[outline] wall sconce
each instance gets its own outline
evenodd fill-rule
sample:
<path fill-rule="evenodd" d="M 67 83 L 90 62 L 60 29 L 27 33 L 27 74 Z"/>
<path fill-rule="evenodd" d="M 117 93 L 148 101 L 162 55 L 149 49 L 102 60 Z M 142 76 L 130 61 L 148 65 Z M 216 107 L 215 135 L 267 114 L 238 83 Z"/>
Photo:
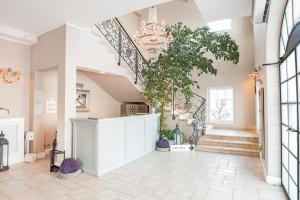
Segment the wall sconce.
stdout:
<path fill-rule="evenodd" d="M 0 68 L 0 80 L 2 80 L 5 84 L 10 85 L 12 85 L 19 81 L 21 77 L 21 72 L 18 70 L 13 71 L 11 68 Z"/>

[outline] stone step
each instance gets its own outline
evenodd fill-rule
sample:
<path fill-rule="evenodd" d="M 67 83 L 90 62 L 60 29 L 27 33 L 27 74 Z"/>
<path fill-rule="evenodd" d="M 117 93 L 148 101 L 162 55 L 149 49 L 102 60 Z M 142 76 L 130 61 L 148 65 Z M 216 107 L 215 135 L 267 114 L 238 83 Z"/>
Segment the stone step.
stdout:
<path fill-rule="evenodd" d="M 211 134 L 207 134 L 202 138 L 209 139 L 223 140 L 232 141 L 243 141 L 254 142 L 258 143 L 258 137 L 256 135 L 250 136 L 235 136 L 225 135 Z"/>
<path fill-rule="evenodd" d="M 227 147 L 212 146 L 204 145 L 198 145 L 195 149 L 195 151 L 199 151 L 215 153 L 231 154 L 236 155 L 241 155 L 245 156 L 258 157 L 259 155 L 259 150 L 253 150 L 241 148 Z"/>
<path fill-rule="evenodd" d="M 215 146 L 224 147 L 230 147 L 243 148 L 248 149 L 259 150 L 259 146 L 257 142 L 246 141 L 228 140 L 222 140 L 216 139 L 202 138 L 202 136 L 198 142 L 199 145 Z"/>

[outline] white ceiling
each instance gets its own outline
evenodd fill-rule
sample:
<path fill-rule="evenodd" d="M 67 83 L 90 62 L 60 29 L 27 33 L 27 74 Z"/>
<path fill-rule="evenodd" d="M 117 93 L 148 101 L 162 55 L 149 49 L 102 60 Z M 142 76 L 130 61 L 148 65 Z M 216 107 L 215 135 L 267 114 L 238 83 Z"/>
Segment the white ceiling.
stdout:
<path fill-rule="evenodd" d="M 41 34 L 66 23 L 67 22 L 82 28 L 90 27 L 95 23 L 99 21 L 121 15 L 155 5 L 169 1 L 170 0 L 110 0 L 106 1 L 102 0 L 0 0 L 0 25 L 3 26 L 8 27 L 29 33 L 37 35 Z"/>
<path fill-rule="evenodd" d="M 252 0 L 194 0 L 201 14 L 204 21 L 206 22 L 219 20 L 229 18 L 236 18 L 240 17 L 249 16 L 251 15 L 252 7 Z"/>

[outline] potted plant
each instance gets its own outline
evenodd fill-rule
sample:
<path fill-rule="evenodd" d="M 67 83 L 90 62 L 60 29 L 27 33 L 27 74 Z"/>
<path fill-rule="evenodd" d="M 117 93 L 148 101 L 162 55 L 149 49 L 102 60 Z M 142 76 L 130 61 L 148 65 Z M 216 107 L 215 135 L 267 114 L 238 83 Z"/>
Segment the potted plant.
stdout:
<path fill-rule="evenodd" d="M 174 143 L 174 139 L 173 130 L 168 129 L 164 129 L 160 131 L 160 138 L 164 138 L 168 139 L 170 145 L 173 145 Z"/>

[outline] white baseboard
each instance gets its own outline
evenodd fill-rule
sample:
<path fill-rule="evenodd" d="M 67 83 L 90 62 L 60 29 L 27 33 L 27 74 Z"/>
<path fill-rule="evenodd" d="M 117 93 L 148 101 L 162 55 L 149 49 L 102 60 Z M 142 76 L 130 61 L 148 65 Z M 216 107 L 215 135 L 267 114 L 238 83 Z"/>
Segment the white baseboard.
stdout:
<path fill-rule="evenodd" d="M 266 183 L 272 185 L 281 185 L 281 177 L 268 176 L 265 168 L 264 162 L 261 157 L 260 159 L 262 166 L 263 170 Z"/>
<path fill-rule="evenodd" d="M 267 184 L 276 185 L 281 185 L 281 177 L 266 176 L 265 178 L 267 183 Z"/>

